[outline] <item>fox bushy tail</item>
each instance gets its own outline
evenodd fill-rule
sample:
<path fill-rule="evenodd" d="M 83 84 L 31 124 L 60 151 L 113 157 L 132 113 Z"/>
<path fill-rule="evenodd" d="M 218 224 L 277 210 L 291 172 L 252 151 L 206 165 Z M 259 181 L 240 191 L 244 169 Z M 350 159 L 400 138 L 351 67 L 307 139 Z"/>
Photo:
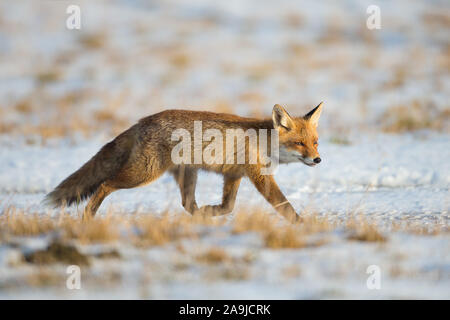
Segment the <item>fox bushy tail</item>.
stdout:
<path fill-rule="evenodd" d="M 105 181 L 112 178 L 127 161 L 130 156 L 134 141 L 127 130 L 115 139 L 102 147 L 98 153 L 94 156 L 79 169 L 64 180 L 51 192 L 44 198 L 44 203 L 52 205 L 55 207 L 64 206 L 68 206 L 74 203 L 80 202 L 90 197 L 98 188 Z"/>

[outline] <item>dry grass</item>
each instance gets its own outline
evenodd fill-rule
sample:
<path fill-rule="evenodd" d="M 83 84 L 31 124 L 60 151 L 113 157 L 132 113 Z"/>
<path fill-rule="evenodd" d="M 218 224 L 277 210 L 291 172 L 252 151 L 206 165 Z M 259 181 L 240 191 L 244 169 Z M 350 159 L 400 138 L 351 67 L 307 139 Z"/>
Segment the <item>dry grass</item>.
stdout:
<path fill-rule="evenodd" d="M 44 249 L 31 252 L 25 255 L 26 262 L 41 265 L 56 263 L 62 263 L 70 265 L 89 265 L 89 260 L 87 256 L 79 252 L 75 246 L 61 242 L 57 241 L 53 241 L 48 247 Z"/>
<path fill-rule="evenodd" d="M 192 217 L 187 215 L 171 216 L 167 214 L 162 215 L 164 216 L 158 217 L 151 215 L 141 215 L 132 219 L 130 222 L 137 231 L 137 236 L 134 240 L 137 245 L 142 246 L 163 245 L 169 242 L 177 241 L 186 238 L 192 238 L 199 237 L 201 233 L 198 227 L 201 226 L 212 226 L 220 224 L 220 220 L 216 220 L 212 218 L 197 216 Z"/>
<path fill-rule="evenodd" d="M 450 16 L 448 15 L 448 11 L 438 11 L 434 10 L 432 11 L 428 10 L 428 11 L 422 14 L 422 19 L 426 26 L 429 27 L 434 30 L 442 29 L 446 29 L 450 28 Z"/>
<path fill-rule="evenodd" d="M 336 136 L 331 137 L 329 140 L 330 143 L 340 145 L 347 146 L 352 144 L 352 143 L 349 139 L 344 136 L 334 135 Z"/>
<path fill-rule="evenodd" d="M 405 82 L 407 79 L 408 75 L 408 71 L 406 66 L 402 65 L 397 67 L 393 71 L 391 79 L 385 83 L 384 84 L 384 88 L 389 89 L 397 89 L 405 84 Z"/>
<path fill-rule="evenodd" d="M 184 219 L 173 219 L 167 215 L 160 218 L 158 217 L 150 217 L 144 216 L 136 218 L 134 224 L 137 228 L 138 232 L 138 236 L 135 243 L 140 246 L 163 245 L 171 241 L 176 241 L 183 238 L 186 238 L 195 236 L 190 224 L 182 221 Z"/>
<path fill-rule="evenodd" d="M 349 40 L 349 36 L 344 27 L 345 23 L 342 17 L 338 15 L 332 14 L 329 18 L 325 29 L 319 37 L 318 40 L 321 44 L 326 45 L 337 45 L 344 42 Z"/>
<path fill-rule="evenodd" d="M 16 111 L 23 114 L 27 114 L 32 112 L 33 108 L 31 101 L 27 99 L 22 99 L 24 100 L 19 101 L 14 107 Z"/>
<path fill-rule="evenodd" d="M 66 93 L 60 96 L 49 96 L 44 89 L 22 98 L 0 111 L 5 115 L 0 116 L 0 134 L 5 134 L 25 137 L 30 141 L 40 142 L 44 144 L 51 139 L 57 139 L 66 137 L 73 138 L 80 136 L 88 138 L 101 132 L 113 137 L 130 127 L 138 117 L 134 114 L 127 115 L 120 112 L 128 100 L 129 95 L 120 95 L 116 98 L 114 94 L 94 93 L 87 90 Z M 450 130 L 450 108 L 438 108 L 432 104 L 425 101 L 413 101 L 409 104 L 394 105 L 386 110 L 379 119 L 376 128 L 392 133 L 401 133 L 423 129 L 442 131 Z M 268 116 L 260 108 L 267 103 L 267 98 L 264 92 L 256 90 L 249 90 L 242 92 L 234 98 L 218 98 L 205 100 L 205 110 L 229 113 L 235 113 L 236 106 L 244 106 L 250 116 L 261 118 Z M 345 136 L 339 133 L 343 128 L 347 129 L 343 124 L 346 120 L 338 118 L 329 129 L 336 134 L 331 140 L 332 143 L 346 145 L 351 143 Z M 247 70 L 253 80 L 262 80 L 271 73 L 269 65 L 264 63 L 252 66 Z M 393 87 L 400 86 L 404 78 L 403 73 L 399 71 L 397 78 L 387 85 Z M 100 105 L 96 110 L 85 108 L 89 101 L 100 101 Z M 291 108 L 295 109 L 292 103 Z"/>
<path fill-rule="evenodd" d="M 94 126 L 89 124 L 87 121 L 82 118 L 75 117 L 63 122 L 56 119 L 50 120 L 48 124 L 28 125 L 22 126 L 22 132 L 26 135 L 36 135 L 41 137 L 45 141 L 52 138 L 58 138 L 62 137 L 71 136 L 76 132 L 82 133 L 87 138 L 91 133 L 95 131 Z"/>
<path fill-rule="evenodd" d="M 244 266 L 230 265 L 231 266 L 227 266 L 223 269 L 221 271 L 217 276 L 226 280 L 233 281 L 241 281 L 246 280 L 250 278 L 250 272 L 248 268 Z M 212 274 L 211 279 L 211 280 L 215 281 L 216 277 Z"/>
<path fill-rule="evenodd" d="M 114 136 L 127 129 L 131 124 L 130 119 L 120 116 L 118 111 L 128 97 L 126 89 L 118 93 L 111 93 L 93 92 L 89 89 L 81 89 L 67 92 L 60 95 L 50 95 L 44 86 L 38 86 L 36 90 L 30 94 L 19 99 L 0 111 L 6 115 L 0 118 L 0 134 L 5 134 L 23 136 L 29 139 L 37 137 L 45 144 L 48 139 L 68 137 L 73 138 L 80 134 L 86 138 L 103 131 Z M 93 100 L 97 100 L 102 106 L 95 111 L 80 107 Z M 48 84 L 50 80 L 37 80 L 41 84 Z"/>
<path fill-rule="evenodd" d="M 36 81 L 38 85 L 44 85 L 48 83 L 51 83 L 59 81 L 62 79 L 63 74 L 59 71 L 56 69 L 52 69 L 54 70 L 47 70 L 40 72 L 38 72 L 35 76 L 35 81 Z"/>
<path fill-rule="evenodd" d="M 169 62 L 170 60 L 171 65 L 177 69 L 184 69 L 188 67 L 192 62 L 192 59 L 190 55 L 186 53 L 180 52 L 178 52 L 170 57 Z"/>
<path fill-rule="evenodd" d="M 7 208 L 0 215 L 0 241 L 9 242 L 13 237 L 20 236 L 30 237 L 47 234 L 51 234 L 62 241 L 75 241 L 80 244 L 122 242 L 127 242 L 138 247 L 158 246 L 174 243 L 183 251 L 183 247 L 179 241 L 183 239 L 202 239 L 215 232 L 226 230 L 232 235 L 252 232 L 260 234 L 264 247 L 273 249 L 314 247 L 326 244 L 328 240 L 326 236 L 337 230 L 343 231 L 347 239 L 368 242 L 382 242 L 387 241 L 386 230 L 390 232 L 406 232 L 418 235 L 438 235 L 449 231 L 441 224 L 423 226 L 411 223 L 392 222 L 381 231 L 379 226 L 362 215 L 355 217 L 351 216 L 344 221 L 338 222 L 332 222 L 328 217 L 315 214 L 304 215 L 302 223 L 294 225 L 289 224 L 277 215 L 259 212 L 247 213 L 237 213 L 231 222 L 227 225 L 227 219 L 198 216 L 192 216 L 185 214 L 156 216 L 149 214 L 126 215 L 113 212 L 86 221 L 62 212 L 56 216 L 41 215 L 13 208 Z M 218 249 L 211 249 L 196 258 L 205 261 L 224 261 L 228 259 L 225 252 Z M 220 228 L 226 225 L 227 229 Z"/>
<path fill-rule="evenodd" d="M 79 41 L 82 46 L 88 49 L 94 50 L 103 48 L 106 44 L 107 40 L 107 35 L 104 33 L 98 32 L 100 33 L 96 33 L 84 34 L 80 36 Z"/>
<path fill-rule="evenodd" d="M 301 248 L 309 246 L 317 245 L 317 243 L 312 243 L 307 240 L 308 236 L 319 233 L 329 231 L 333 229 L 333 225 L 328 222 L 326 218 L 321 218 L 316 215 L 305 216 L 302 223 L 297 225 L 292 225 L 284 223 L 284 221 L 280 221 L 278 216 L 270 215 L 266 213 L 257 212 L 249 214 L 240 213 L 235 216 L 232 233 L 242 233 L 251 231 L 261 233 L 264 240 L 264 245 L 269 248 L 275 249 L 286 248 Z"/>
<path fill-rule="evenodd" d="M 0 216 L 0 232 L 3 236 L 7 234 L 18 236 L 34 236 L 48 233 L 56 229 L 56 224 L 55 220 L 47 216 L 41 216 L 37 214 L 33 213 L 29 213 L 9 207 L 4 210 Z"/>
<path fill-rule="evenodd" d="M 349 233 L 348 239 L 353 240 L 365 242 L 384 242 L 388 239 L 380 232 L 378 228 L 374 223 L 370 222 L 364 218 L 360 217 L 358 218 L 350 218 L 347 222 L 346 227 L 350 234 Z"/>
<path fill-rule="evenodd" d="M 280 232 L 279 230 L 273 229 L 268 232 L 264 234 L 264 239 L 266 247 L 274 249 L 287 248 L 299 248 L 306 247 L 307 243 L 305 239 L 292 227 L 282 228 Z"/>
<path fill-rule="evenodd" d="M 19 125 L 12 123 L 0 123 L 0 133 L 7 134 L 13 134 L 22 135 L 28 137 L 40 137 L 44 144 L 49 139 L 67 137 L 71 138 L 75 137 L 77 133 L 82 135 L 83 137 L 88 138 L 100 131 L 107 132 L 113 136 L 117 135 L 121 132 L 127 129 L 130 125 L 129 121 L 118 117 L 106 110 L 102 110 L 94 113 L 90 118 L 74 115 L 63 117 L 63 112 L 57 116 L 49 116 L 45 122 L 36 124 L 30 123 L 23 123 Z"/>
<path fill-rule="evenodd" d="M 109 215 L 96 219 L 92 219 L 88 221 L 82 221 L 81 219 L 72 217 L 65 215 L 59 220 L 59 226 L 64 232 L 66 237 L 70 239 L 74 239 L 84 244 L 89 243 L 102 243 L 115 241 L 119 239 L 120 226 L 124 224 L 122 220 L 119 216 Z"/>
<path fill-rule="evenodd" d="M 397 105 L 390 108 L 383 114 L 380 120 L 384 130 L 391 133 L 399 133 L 423 129 L 428 129 L 443 130 L 449 125 L 450 115 L 448 109 L 443 111 L 439 110 L 432 105 L 425 104 L 419 101 L 414 101 L 409 105 Z"/>
<path fill-rule="evenodd" d="M 259 63 L 246 67 L 244 71 L 247 73 L 248 80 L 251 82 L 260 82 L 269 77 L 274 73 L 274 64 L 268 61 Z"/>
<path fill-rule="evenodd" d="M 254 211 L 237 213 L 230 222 L 224 217 L 214 218 L 182 214 L 174 215 L 164 214 L 160 216 L 149 214 L 124 214 L 112 211 L 106 214 L 84 222 L 79 218 L 71 216 L 63 211 L 58 215 L 51 217 L 13 208 L 9 208 L 0 213 L 0 243 L 19 249 L 23 240 L 15 236 L 30 237 L 49 235 L 50 242 L 47 247 L 37 250 L 19 252 L 20 256 L 11 266 L 21 267 L 25 263 L 35 271 L 24 277 L 19 277 L 0 283 L 0 288 L 14 288 L 20 286 L 45 287 L 65 284 L 66 274 L 55 272 L 55 265 L 82 265 L 87 271 L 92 269 L 89 267 L 102 262 L 97 259 L 128 259 L 119 253 L 121 246 L 134 246 L 139 249 L 157 246 L 167 246 L 174 249 L 174 264 L 165 267 L 181 273 L 189 272 L 196 267 L 206 281 L 241 281 L 249 279 L 259 250 L 251 247 L 244 253 L 234 252 L 219 244 L 210 243 L 211 238 L 230 237 L 236 234 L 256 233 L 262 241 L 261 249 L 278 250 L 288 249 L 297 250 L 325 245 L 337 236 L 341 240 L 359 241 L 363 243 L 383 243 L 388 240 L 385 230 L 381 231 L 376 224 L 363 215 L 351 216 L 344 221 L 332 222 L 330 217 L 313 214 L 305 214 L 302 223 L 291 225 L 277 215 Z M 426 236 L 442 234 L 449 231 L 438 224 L 434 227 L 420 228 L 415 224 L 406 222 L 389 225 L 391 232 L 409 232 Z M 92 285 L 108 286 L 117 284 L 121 279 L 116 270 L 106 271 L 104 278 L 88 272 L 84 279 Z M 282 271 L 284 282 L 303 276 L 301 268 L 297 264 L 285 266 Z M 105 243 L 101 252 L 91 251 L 81 245 Z M 391 270 L 391 274 L 404 272 L 400 270 Z"/>
<path fill-rule="evenodd" d="M 429 224 L 424 225 L 419 222 L 404 221 L 400 222 L 392 222 L 391 230 L 394 232 L 404 232 L 406 229 L 408 233 L 417 235 L 426 236 L 434 236 L 445 233 L 448 233 L 450 230 L 448 226 L 439 223 Z"/>
<path fill-rule="evenodd" d="M 119 236 L 118 226 L 124 222 L 119 222 L 120 217 L 109 215 L 98 219 L 94 219 L 84 222 L 81 219 L 62 213 L 56 219 L 46 215 L 42 215 L 34 213 L 27 213 L 24 211 L 12 208 L 7 208 L 0 216 L 0 230 L 3 236 L 35 236 L 50 233 L 56 231 L 62 231 L 66 239 L 75 239 L 82 243 L 101 242 L 109 242 L 117 240 Z"/>
<path fill-rule="evenodd" d="M 214 264 L 223 263 L 231 260 L 231 258 L 225 250 L 221 248 L 217 247 L 213 247 L 198 255 L 196 258 L 197 261 L 204 263 L 210 263 Z"/>
<path fill-rule="evenodd" d="M 65 283 L 66 279 L 65 275 L 53 272 L 53 271 L 42 268 L 35 272 L 34 272 L 25 277 L 25 282 L 27 286 L 36 287 L 48 287 L 59 286 Z"/>

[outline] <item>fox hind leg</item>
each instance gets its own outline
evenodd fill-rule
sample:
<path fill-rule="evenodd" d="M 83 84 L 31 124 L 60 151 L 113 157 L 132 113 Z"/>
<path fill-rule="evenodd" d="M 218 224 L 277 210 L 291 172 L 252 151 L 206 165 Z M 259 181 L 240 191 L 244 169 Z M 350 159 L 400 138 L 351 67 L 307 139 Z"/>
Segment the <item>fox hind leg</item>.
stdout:
<path fill-rule="evenodd" d="M 221 205 L 210 205 L 202 206 L 198 211 L 198 213 L 211 216 L 216 216 L 228 214 L 232 211 L 234 207 L 237 194 L 241 180 L 241 177 L 239 177 L 228 175 L 224 175 L 224 181 L 222 201 Z"/>
<path fill-rule="evenodd" d="M 148 158 L 144 157 L 149 154 L 158 154 L 156 150 L 152 150 L 147 148 L 144 154 L 142 153 L 135 155 L 132 160 L 130 160 L 111 177 L 100 185 L 91 197 L 84 211 L 84 219 L 93 217 L 104 199 L 112 192 L 121 189 L 126 189 L 138 187 L 154 181 L 162 175 L 171 165 L 170 159 L 161 155 L 150 157 L 150 161 L 142 161 Z"/>
<path fill-rule="evenodd" d="M 98 209 L 105 198 L 111 193 L 117 189 L 114 188 L 105 184 L 103 182 L 91 197 L 89 201 L 84 210 L 83 217 L 84 221 L 94 217 Z"/>
<path fill-rule="evenodd" d="M 180 189 L 182 200 L 182 204 L 186 211 L 192 214 L 194 214 L 198 209 L 195 198 L 195 192 L 197 180 L 197 170 L 195 169 L 184 166 L 178 166 L 171 171 Z"/>

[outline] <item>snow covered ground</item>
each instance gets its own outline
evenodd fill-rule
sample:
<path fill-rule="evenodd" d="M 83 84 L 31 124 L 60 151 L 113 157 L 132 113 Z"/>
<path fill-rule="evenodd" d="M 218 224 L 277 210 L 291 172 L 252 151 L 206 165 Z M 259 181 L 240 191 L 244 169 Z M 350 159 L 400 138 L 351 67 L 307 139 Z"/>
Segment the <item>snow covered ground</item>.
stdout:
<path fill-rule="evenodd" d="M 234 235 L 218 227 L 200 239 L 183 241 L 183 253 L 174 244 L 144 250 L 116 243 L 111 246 L 121 253 L 121 260 L 97 260 L 83 275 L 88 274 L 81 290 L 72 291 L 65 288 L 65 267 L 60 265 L 49 270 L 63 278 L 57 284 L 43 287 L 11 285 L 11 281 L 33 273 L 33 268 L 15 263 L 23 250 L 8 245 L 0 246 L 0 298 L 106 298 L 199 299 L 203 298 L 238 299 L 382 298 L 386 299 L 397 298 L 450 298 L 450 237 L 448 232 L 432 236 L 421 236 L 400 232 L 392 233 L 381 227 L 395 220 L 414 224 L 418 226 L 436 225 L 449 229 L 449 189 L 450 169 L 448 161 L 449 153 L 449 136 L 430 133 L 416 137 L 412 135 L 391 136 L 379 135 L 354 138 L 351 145 L 338 145 L 323 141 L 320 147 L 323 162 L 313 169 L 300 164 L 292 164 L 278 168 L 276 178 L 287 197 L 298 211 L 306 214 L 317 212 L 328 216 L 330 220 L 346 219 L 351 213 L 361 213 L 378 223 L 389 240 L 382 243 L 349 242 L 343 234 L 336 232 L 326 236 L 327 243 L 318 247 L 274 250 L 265 248 L 256 234 Z M 22 146 L 2 146 L 0 160 L 0 176 L 1 208 L 12 206 L 25 209 L 30 212 L 50 213 L 40 203 L 46 193 L 62 179 L 86 161 L 102 144 L 98 141 L 92 141 L 70 147 L 64 143 L 50 147 Z M 104 202 L 99 214 L 103 216 L 108 209 L 119 209 L 126 212 L 161 213 L 167 210 L 183 215 L 180 197 L 171 176 L 164 176 L 152 184 L 141 188 L 116 192 Z M 221 177 L 206 173 L 200 175 L 197 193 L 199 203 L 218 203 L 221 197 Z M 253 261 L 207 265 L 197 263 L 192 256 L 211 247 L 221 247 L 238 262 L 241 256 L 250 255 Z M 239 191 L 235 213 L 250 208 L 271 209 L 248 181 L 244 181 Z M 381 268 L 381 290 L 367 289 L 367 268 L 373 264 Z M 47 245 L 49 240 L 41 239 L 41 247 Z M 232 213 L 228 218 L 230 224 L 234 217 Z"/>
<path fill-rule="evenodd" d="M 445 1 L 379 1 L 383 28 L 371 31 L 366 28 L 367 8 L 374 1 L 213 1 L 209 0 L 101 1 L 0 1 L 0 213 L 10 206 L 45 215 L 55 213 L 40 203 L 47 192 L 96 153 L 102 145 L 143 116 L 172 107 L 236 113 L 245 116 L 269 116 L 274 103 L 283 104 L 292 115 L 300 115 L 323 100 L 325 104 L 319 128 L 321 164 L 313 168 L 298 164 L 282 165 L 274 177 L 299 214 L 317 213 L 334 221 L 343 221 L 352 214 L 361 214 L 377 223 L 388 240 L 381 243 L 351 241 L 339 230 L 326 234 L 324 245 L 295 249 L 267 249 L 258 234 L 233 234 L 229 229 L 236 212 L 257 209 L 274 212 L 247 180 L 241 184 L 234 213 L 226 217 L 228 224 L 209 230 L 202 238 L 183 240 L 184 253 L 174 244 L 144 249 L 119 243 L 78 246 L 83 253 L 112 247 L 120 252 L 120 260 L 94 259 L 91 267 L 84 269 L 82 290 L 68 290 L 65 286 L 66 270 L 64 265 L 40 267 L 21 262 L 22 253 L 49 245 L 49 235 L 17 238 L 10 242 L 0 242 L 0 298 L 159 298 L 163 299 L 208 298 L 273 298 L 450 298 L 450 236 L 448 232 L 450 200 L 450 139 L 449 4 Z M 158 215 L 166 211 L 184 215 L 178 190 L 171 176 L 166 175 L 146 187 L 115 192 L 105 200 L 98 214 L 104 216 L 108 209 Z M 208 173 L 200 174 L 196 197 L 201 205 L 221 201 L 221 177 Z M 384 228 L 394 221 L 410 223 L 418 227 L 439 226 L 442 232 L 427 236 Z M 211 247 L 224 249 L 231 258 L 226 263 L 202 264 L 193 257 Z M 70 4 L 80 4 L 82 15 L 82 30 L 65 29 L 66 7 Z M 381 268 L 381 290 L 367 289 L 367 268 L 373 264 Z M 38 279 L 22 283 L 21 279 L 44 272 Z"/>
<path fill-rule="evenodd" d="M 19 280 L 37 271 L 33 266 L 7 266 L 5 261 L 14 261 L 18 248 L 1 248 L 2 261 L 0 279 L 2 286 L 0 298 L 10 298 L 107 299 L 256 299 L 449 299 L 449 260 L 448 236 L 422 237 L 403 235 L 390 236 L 388 243 L 376 244 L 343 241 L 337 234 L 330 244 L 314 248 L 273 250 L 261 248 L 259 238 L 251 235 L 228 237 L 216 233 L 215 237 L 204 237 L 200 243 L 184 244 L 184 251 L 199 253 L 211 246 L 220 246 L 236 261 L 214 264 L 198 263 L 190 254 L 182 254 L 173 246 L 145 250 L 118 246 L 122 256 L 120 260 L 97 260 L 88 268 L 81 268 L 81 290 L 67 290 L 66 285 L 66 266 L 59 265 L 49 268 L 52 276 L 59 276 L 57 282 L 38 286 L 20 284 Z M 367 268 L 374 265 L 380 267 L 380 290 L 369 290 L 367 286 Z M 251 262 L 245 262 L 243 256 L 250 256 Z"/>

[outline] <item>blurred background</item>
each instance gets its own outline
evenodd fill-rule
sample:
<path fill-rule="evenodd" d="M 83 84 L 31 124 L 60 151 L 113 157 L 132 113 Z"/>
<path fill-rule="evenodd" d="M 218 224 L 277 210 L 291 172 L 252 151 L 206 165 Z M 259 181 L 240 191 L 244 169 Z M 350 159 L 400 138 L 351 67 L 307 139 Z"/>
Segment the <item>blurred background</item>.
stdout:
<path fill-rule="evenodd" d="M 62 0 L 16 1 L 0 0 L 0 137 L 6 141 L 12 136 L 29 144 L 45 144 L 61 138 L 73 141 L 94 136 L 109 139 L 143 117 L 170 107 L 236 113 L 243 116 L 269 116 L 274 103 L 284 104 L 292 115 L 301 115 L 322 101 L 326 102 L 320 133 L 332 141 L 343 142 L 352 131 L 401 133 L 425 129 L 449 132 L 450 54 L 450 6 L 448 1 L 293 1 L 284 0 L 272 1 L 150 0 L 66 1 Z M 81 29 L 71 30 L 66 27 L 68 5 L 78 5 L 81 10 Z M 365 11 L 372 3 L 380 7 L 381 29 L 369 30 L 365 24 L 370 15 Z"/>

